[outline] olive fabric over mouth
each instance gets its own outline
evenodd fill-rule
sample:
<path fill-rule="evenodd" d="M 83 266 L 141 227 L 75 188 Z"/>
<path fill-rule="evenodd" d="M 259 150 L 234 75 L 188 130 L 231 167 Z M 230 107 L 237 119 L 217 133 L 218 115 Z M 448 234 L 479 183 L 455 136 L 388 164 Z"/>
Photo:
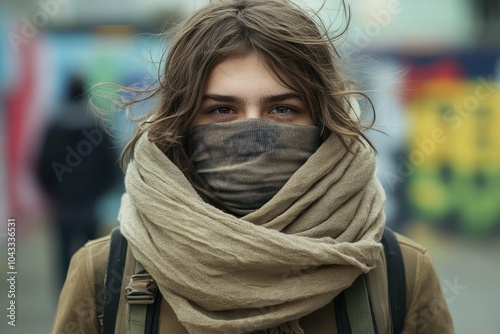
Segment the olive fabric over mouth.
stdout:
<path fill-rule="evenodd" d="M 192 162 L 197 173 L 223 203 L 230 212 L 238 216 L 243 216 L 260 208 L 276 194 L 290 178 L 318 148 L 320 144 L 319 128 L 315 126 L 291 125 L 257 119 L 250 119 L 239 121 L 207 124 L 194 127 L 189 134 L 189 148 Z"/>

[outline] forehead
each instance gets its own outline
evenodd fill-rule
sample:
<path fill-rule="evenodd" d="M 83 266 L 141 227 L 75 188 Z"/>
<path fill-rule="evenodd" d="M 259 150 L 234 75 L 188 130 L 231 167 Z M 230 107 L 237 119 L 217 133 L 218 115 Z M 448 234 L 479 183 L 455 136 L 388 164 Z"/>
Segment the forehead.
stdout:
<path fill-rule="evenodd" d="M 255 90 L 277 92 L 287 92 L 291 91 L 291 82 L 281 73 L 276 73 L 271 69 L 260 55 L 256 52 L 251 52 L 245 54 L 232 56 L 217 64 L 210 73 L 205 86 L 205 92 L 214 93 L 218 93 L 215 91 L 221 89 L 228 90 Z"/>

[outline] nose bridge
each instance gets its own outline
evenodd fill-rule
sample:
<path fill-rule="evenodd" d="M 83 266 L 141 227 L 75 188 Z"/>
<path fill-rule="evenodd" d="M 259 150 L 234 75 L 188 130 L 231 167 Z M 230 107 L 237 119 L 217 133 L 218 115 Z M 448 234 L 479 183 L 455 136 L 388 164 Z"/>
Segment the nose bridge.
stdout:
<path fill-rule="evenodd" d="M 244 118 L 247 119 L 255 118 L 259 119 L 263 118 L 261 107 L 259 104 L 255 103 L 250 103 L 245 106 Z"/>

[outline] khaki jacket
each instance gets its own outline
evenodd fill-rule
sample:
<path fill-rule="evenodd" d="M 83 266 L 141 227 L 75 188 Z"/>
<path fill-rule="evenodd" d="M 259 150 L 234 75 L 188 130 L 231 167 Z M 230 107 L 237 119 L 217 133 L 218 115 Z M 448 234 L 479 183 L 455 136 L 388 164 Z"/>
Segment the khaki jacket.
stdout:
<path fill-rule="evenodd" d="M 110 236 L 89 242 L 73 256 L 64 286 L 60 295 L 53 327 L 53 333 L 75 333 L 96 334 L 101 333 L 102 307 L 105 295 L 103 288 L 108 256 Z M 397 234 L 404 260 L 405 266 L 407 299 L 407 307 L 403 334 L 425 333 L 430 334 L 443 334 L 454 333 L 453 325 L 444 296 L 438 278 L 425 248 L 407 238 Z M 385 260 L 383 257 L 376 267 L 369 274 L 367 278 L 367 284 L 377 325 L 378 333 L 391 333 L 390 313 L 387 298 L 387 278 L 385 272 Z M 338 333 L 336 323 L 333 302 L 324 307 L 302 318 L 300 323 L 306 334 L 333 334 Z M 163 299 L 160 310 L 159 334 L 188 334 L 177 318 L 167 301 Z M 117 333 L 123 333 L 123 329 L 117 328 Z M 125 303 L 120 305 L 125 308 Z"/>

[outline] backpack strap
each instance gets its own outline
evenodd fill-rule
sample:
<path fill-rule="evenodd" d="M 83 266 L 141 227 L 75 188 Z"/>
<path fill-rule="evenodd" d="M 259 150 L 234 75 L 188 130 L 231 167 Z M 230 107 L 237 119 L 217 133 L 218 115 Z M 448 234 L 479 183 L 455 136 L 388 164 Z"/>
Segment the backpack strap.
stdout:
<path fill-rule="evenodd" d="M 126 299 L 128 306 L 128 319 L 127 334 L 150 334 L 157 333 L 158 329 L 158 320 L 160 307 L 161 297 L 158 293 L 157 284 L 150 274 L 146 271 L 140 263 L 136 260 L 135 265 L 135 274 L 131 277 L 128 285 L 125 289 Z"/>
<path fill-rule="evenodd" d="M 374 320 L 365 279 L 366 275 L 362 274 L 354 281 L 352 288 L 345 290 L 346 298 L 347 313 L 352 321 L 351 326 L 353 333 L 376 333 L 375 318 Z"/>
<path fill-rule="evenodd" d="M 349 318 L 347 311 L 345 294 L 343 290 L 334 300 L 335 313 L 337 325 L 337 329 L 339 334 L 352 334 Z"/>
<path fill-rule="evenodd" d="M 103 330 L 103 334 L 114 334 L 115 332 L 116 321 L 119 305 L 121 289 L 116 289 L 112 284 L 117 281 L 121 283 L 123 279 L 124 266 L 127 252 L 127 240 L 122 235 L 118 226 L 112 230 L 111 235 L 110 247 L 108 259 L 108 263 L 105 278 L 105 291 L 106 289 L 104 307 Z"/>
<path fill-rule="evenodd" d="M 406 282 L 404 261 L 399 243 L 393 231 L 386 227 L 384 230 L 382 241 L 386 258 L 387 271 L 389 294 L 390 305 L 393 328 L 393 333 L 398 334 L 403 331 L 404 321 L 406 313 Z"/>
<path fill-rule="evenodd" d="M 365 274 L 361 274 L 350 287 L 346 289 L 335 299 L 335 303 L 337 322 L 338 332 L 344 334 L 356 333 L 369 334 L 376 334 L 376 327 L 366 284 Z"/>
<path fill-rule="evenodd" d="M 346 289 L 337 296 L 334 301 L 338 332 L 342 334 L 377 333 L 377 328 L 367 288 L 365 276 L 364 274 L 358 277 L 350 287 Z M 406 286 L 404 262 L 399 243 L 393 231 L 386 227 L 383 233 L 382 242 L 386 259 L 389 299 L 393 329 L 394 334 L 402 333 L 406 311 Z"/>
<path fill-rule="evenodd" d="M 127 248 L 127 241 L 120 232 L 119 226 L 111 231 L 111 237 L 107 268 L 105 280 L 106 297 L 104 305 L 103 334 L 115 334 L 120 304 L 120 298 L 123 290 L 125 295 L 121 298 L 125 300 L 123 305 L 128 304 L 128 319 L 125 327 L 125 323 L 118 328 L 127 327 L 127 333 L 154 334 L 158 333 L 158 328 L 161 298 L 154 280 L 145 270 L 140 263 L 135 260 L 130 252 Z M 124 275 L 132 275 L 128 284 L 124 289 L 118 289 L 112 284 L 117 281 L 122 282 Z M 132 261 L 132 267 L 125 272 L 125 268 L 127 261 Z M 130 253 L 130 258 L 127 260 L 127 253 Z"/>
<path fill-rule="evenodd" d="M 147 311 L 146 315 L 145 332 L 143 333 L 150 334 L 157 334 L 159 331 L 159 322 L 161 306 L 161 302 L 163 298 L 159 290 L 157 292 L 157 296 L 154 303 L 149 305 Z"/>

